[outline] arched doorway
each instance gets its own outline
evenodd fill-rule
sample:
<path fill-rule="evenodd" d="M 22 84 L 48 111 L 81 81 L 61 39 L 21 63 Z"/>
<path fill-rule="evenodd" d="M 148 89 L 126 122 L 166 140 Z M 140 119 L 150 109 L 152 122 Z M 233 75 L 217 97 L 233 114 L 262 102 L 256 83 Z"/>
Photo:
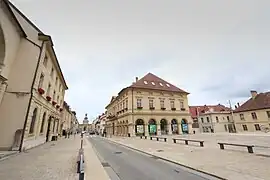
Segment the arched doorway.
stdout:
<path fill-rule="evenodd" d="M 115 125 L 116 124 L 112 123 L 112 133 L 114 136 L 115 132 Z"/>
<path fill-rule="evenodd" d="M 5 44 L 5 40 L 3 31 L 1 27 L 1 23 L 0 25 L 0 72 L 1 70 L 1 69 L 4 64 L 5 54 L 6 48 Z"/>
<path fill-rule="evenodd" d="M 46 137 L 46 142 L 50 141 L 49 140 L 50 132 L 50 128 L 52 119 L 51 115 L 48 120 L 47 130 Z"/>
<path fill-rule="evenodd" d="M 36 121 L 37 115 L 37 108 L 35 108 L 33 112 L 31 121 L 29 130 L 29 134 L 33 134 L 35 130 Z"/>
<path fill-rule="evenodd" d="M 46 112 L 44 112 L 42 117 L 42 121 L 40 129 L 40 133 L 43 133 L 44 129 L 44 125 L 46 118 Z"/>
<path fill-rule="evenodd" d="M 144 135 L 145 131 L 144 133 L 144 120 L 141 119 L 137 119 L 135 123 L 135 133 L 137 136 L 142 135 Z"/>
<path fill-rule="evenodd" d="M 167 124 L 167 120 L 165 119 L 161 119 L 160 124 L 161 134 L 168 134 Z"/>
<path fill-rule="evenodd" d="M 179 133 L 178 130 L 178 124 L 176 119 L 172 119 L 171 124 L 171 125 L 172 134 L 178 134 Z"/>
<path fill-rule="evenodd" d="M 183 134 L 188 134 L 188 124 L 186 119 L 182 119 L 181 122 L 181 126 Z"/>
<path fill-rule="evenodd" d="M 126 135 L 128 135 L 129 131 L 128 132 L 129 129 L 128 120 L 126 120 Z"/>
<path fill-rule="evenodd" d="M 156 135 L 157 133 L 157 128 L 156 121 L 154 119 L 150 119 L 148 123 L 148 127 L 149 135 Z"/>

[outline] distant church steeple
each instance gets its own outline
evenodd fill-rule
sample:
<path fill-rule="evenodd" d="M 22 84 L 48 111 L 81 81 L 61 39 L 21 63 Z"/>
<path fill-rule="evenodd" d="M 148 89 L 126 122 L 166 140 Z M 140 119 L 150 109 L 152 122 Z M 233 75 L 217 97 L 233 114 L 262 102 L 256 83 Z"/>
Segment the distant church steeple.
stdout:
<path fill-rule="evenodd" d="M 85 115 L 84 121 L 83 119 L 83 124 L 88 124 L 89 122 L 87 115 L 87 112 Z"/>

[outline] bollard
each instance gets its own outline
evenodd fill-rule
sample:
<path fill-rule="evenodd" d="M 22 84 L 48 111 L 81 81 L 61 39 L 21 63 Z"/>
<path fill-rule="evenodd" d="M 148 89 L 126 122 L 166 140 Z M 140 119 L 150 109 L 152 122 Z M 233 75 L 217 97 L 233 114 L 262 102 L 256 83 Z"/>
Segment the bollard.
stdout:
<path fill-rule="evenodd" d="M 80 159 L 80 169 L 79 176 L 79 180 L 84 180 L 84 167 L 83 158 L 83 154 L 81 154 Z"/>
<path fill-rule="evenodd" d="M 83 139 L 81 139 L 81 147 L 80 147 L 82 150 L 83 146 Z"/>

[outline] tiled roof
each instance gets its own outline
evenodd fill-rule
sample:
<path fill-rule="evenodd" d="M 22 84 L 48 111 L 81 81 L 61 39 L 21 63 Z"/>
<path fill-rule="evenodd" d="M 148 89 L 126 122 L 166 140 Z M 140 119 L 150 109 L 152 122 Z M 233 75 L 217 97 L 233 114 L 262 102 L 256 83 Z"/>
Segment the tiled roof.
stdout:
<path fill-rule="evenodd" d="M 130 86 L 130 87 L 137 88 L 153 89 L 158 90 L 169 91 L 176 92 L 180 92 L 189 94 L 189 93 L 179 88 L 164 80 L 151 73 L 146 74 L 144 77 L 140 79 Z"/>
<path fill-rule="evenodd" d="M 219 104 L 217 105 L 212 105 L 196 106 L 189 106 L 190 113 L 192 118 L 194 118 L 205 113 L 211 112 L 212 109 L 212 112 L 216 113 L 218 112 L 231 111 L 231 109 L 229 108 L 224 106 L 224 105 Z"/>
<path fill-rule="evenodd" d="M 266 93 L 261 93 L 257 94 L 255 98 L 252 98 L 252 97 L 239 107 L 235 109 L 235 112 L 241 112 L 245 111 L 256 110 L 270 108 L 270 92 L 264 92 Z"/>

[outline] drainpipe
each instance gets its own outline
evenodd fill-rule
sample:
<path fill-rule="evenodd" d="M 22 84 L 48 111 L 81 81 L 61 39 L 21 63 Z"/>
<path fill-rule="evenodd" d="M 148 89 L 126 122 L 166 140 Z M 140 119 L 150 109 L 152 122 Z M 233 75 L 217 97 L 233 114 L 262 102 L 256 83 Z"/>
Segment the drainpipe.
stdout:
<path fill-rule="evenodd" d="M 213 129 L 213 134 L 215 131 L 213 122 L 212 115 L 214 114 L 210 113 L 210 115 L 211 125 Z M 212 133 L 212 132 L 211 131 L 211 133 Z"/>
<path fill-rule="evenodd" d="M 30 97 L 27 109 L 24 123 L 23 130 L 21 138 L 21 142 L 20 144 L 19 151 L 22 152 L 22 148 L 24 139 L 25 131 L 27 123 L 27 120 L 28 118 L 31 105 L 31 103 L 33 96 L 33 90 L 36 79 L 37 74 L 39 65 L 40 65 L 42 50 L 44 46 L 46 40 L 43 40 L 41 46 L 37 46 L 40 48 L 40 51 L 37 64 L 35 71 L 34 76 L 31 87 L 31 90 Z"/>
<path fill-rule="evenodd" d="M 134 112 L 134 105 L 133 92 L 133 88 L 131 89 L 132 91 L 132 127 L 133 125 L 132 129 L 133 131 L 135 127 L 134 122 L 134 114 L 133 116 Z"/>

